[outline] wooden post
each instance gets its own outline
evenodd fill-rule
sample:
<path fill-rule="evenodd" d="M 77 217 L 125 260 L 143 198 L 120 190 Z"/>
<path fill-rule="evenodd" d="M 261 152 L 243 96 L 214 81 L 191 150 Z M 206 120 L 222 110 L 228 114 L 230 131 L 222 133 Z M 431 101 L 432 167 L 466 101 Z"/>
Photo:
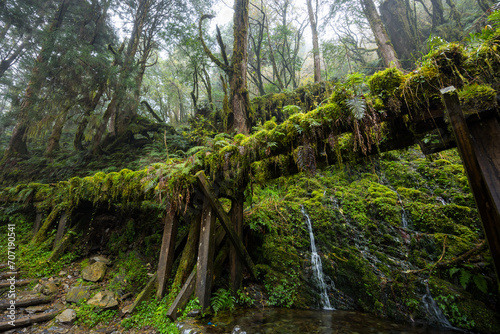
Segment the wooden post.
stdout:
<path fill-rule="evenodd" d="M 231 221 L 220 203 L 216 197 L 214 192 L 211 186 L 208 182 L 203 171 L 201 171 L 196 174 L 199 182 L 198 182 L 203 191 L 205 195 L 210 201 L 211 204 L 217 215 L 220 220 L 221 224 L 226 232 L 228 237 L 235 249 L 240 259 L 247 268 L 254 279 L 256 279 L 256 274 L 255 267 L 252 261 L 241 240 L 235 232 L 231 225 Z"/>
<path fill-rule="evenodd" d="M 206 310 L 210 305 L 211 289 L 214 269 L 215 237 L 215 215 L 208 199 L 206 197 L 204 201 L 201 222 L 201 228 L 198 253 L 196 287 L 195 294 L 199 301 L 202 311 Z"/>
<path fill-rule="evenodd" d="M 500 165 L 500 127 L 495 117 L 482 120 L 468 125 L 463 114 L 455 87 L 448 87 L 440 91 L 442 95 L 450 120 L 453 129 L 457 144 L 480 215 L 484 230 L 489 246 L 497 276 L 497 281 L 500 281 Z"/>
<path fill-rule="evenodd" d="M 33 235 L 37 235 L 36 234 L 40 228 L 42 217 L 43 211 L 42 209 L 38 207 L 37 203 L 35 203 L 36 212 L 36 216 L 35 221 L 33 227 Z"/>
<path fill-rule="evenodd" d="M 241 284 L 242 276 L 242 265 L 240 261 L 236 250 L 234 246 L 231 246 L 230 251 L 230 267 L 231 289 L 234 294 L 239 290 Z M 238 196 L 238 198 L 232 200 L 232 204 L 230 212 L 234 230 L 238 238 L 242 239 L 243 229 L 243 216 L 244 196 Z"/>
<path fill-rule="evenodd" d="M 158 287 L 156 295 L 159 300 L 165 295 L 167 282 L 170 277 L 174 260 L 175 248 L 178 225 L 178 218 L 174 210 L 170 210 L 164 217 L 164 228 L 162 240 L 162 244 L 160 254 L 157 274 L 158 280 Z"/>
<path fill-rule="evenodd" d="M 197 269 L 195 265 L 193 270 L 187 279 L 176 298 L 167 312 L 167 317 L 174 321 L 177 319 L 179 310 L 183 309 L 187 303 L 194 290 L 196 281 L 195 281 Z"/>
<path fill-rule="evenodd" d="M 63 237 L 69 215 L 70 215 L 69 210 L 65 210 L 61 216 L 59 222 L 54 242 L 53 247 L 53 249 L 57 249 L 56 248 Z"/>

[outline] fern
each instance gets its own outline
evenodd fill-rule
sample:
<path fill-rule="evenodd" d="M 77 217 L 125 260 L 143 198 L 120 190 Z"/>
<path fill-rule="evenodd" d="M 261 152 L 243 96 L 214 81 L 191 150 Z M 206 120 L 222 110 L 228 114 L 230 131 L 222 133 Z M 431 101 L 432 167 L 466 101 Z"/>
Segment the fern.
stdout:
<path fill-rule="evenodd" d="M 482 292 L 486 294 L 488 289 L 488 287 L 486 279 L 483 277 L 478 275 L 474 275 L 473 278 L 473 280 L 477 288 Z"/>
<path fill-rule="evenodd" d="M 232 296 L 230 291 L 221 288 L 216 291 L 213 295 L 211 299 L 211 305 L 212 309 L 216 314 L 219 310 L 220 311 L 228 309 L 230 310 L 234 310 L 236 301 L 235 297 Z"/>
<path fill-rule="evenodd" d="M 348 106 L 351 113 L 356 119 L 360 120 L 365 116 L 366 110 L 366 104 L 364 99 L 360 96 L 354 96 L 356 97 L 350 99 L 346 101 L 347 106 Z"/>
<path fill-rule="evenodd" d="M 188 156 L 190 156 L 200 151 L 205 150 L 206 150 L 206 146 L 195 146 L 191 148 L 186 152 L 187 157 Z"/>
<path fill-rule="evenodd" d="M 472 275 L 469 271 L 462 269 L 461 269 L 460 273 L 460 277 L 459 279 L 460 283 L 465 290 L 467 286 L 472 276 Z"/>

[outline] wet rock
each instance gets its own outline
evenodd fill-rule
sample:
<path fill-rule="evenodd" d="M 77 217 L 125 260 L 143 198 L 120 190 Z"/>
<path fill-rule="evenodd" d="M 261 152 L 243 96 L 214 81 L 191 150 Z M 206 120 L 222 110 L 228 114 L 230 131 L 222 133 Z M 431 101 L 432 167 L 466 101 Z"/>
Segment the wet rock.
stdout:
<path fill-rule="evenodd" d="M 74 287 L 70 288 L 70 289 L 66 295 L 66 302 L 68 302 L 77 303 L 83 299 L 87 299 L 90 298 L 91 291 L 95 288 L 93 287 L 84 287 L 78 286 L 80 287 Z"/>
<path fill-rule="evenodd" d="M 46 305 L 42 305 L 32 306 L 27 307 L 24 311 L 29 314 L 38 313 L 36 312 L 41 312 L 45 311 L 51 307 L 51 305 L 47 304 Z"/>
<path fill-rule="evenodd" d="M 34 292 L 41 293 L 48 296 L 49 295 L 57 294 L 59 291 L 59 289 L 56 284 L 46 281 L 42 281 L 42 282 L 36 285 L 33 289 Z"/>
<path fill-rule="evenodd" d="M 96 306 L 101 308 L 104 309 L 116 308 L 118 306 L 118 302 L 113 292 L 108 290 L 104 290 L 104 291 L 99 292 L 87 302 L 87 304 Z"/>
<path fill-rule="evenodd" d="M 121 309 L 121 313 L 124 314 L 128 314 L 132 312 L 134 304 L 130 304 L 125 306 Z"/>
<path fill-rule="evenodd" d="M 111 264 L 111 261 L 108 259 L 102 256 L 95 256 L 91 258 L 90 257 L 91 262 L 100 262 L 106 264 L 108 266 L 112 265 Z"/>
<path fill-rule="evenodd" d="M 69 324 L 73 322 L 76 318 L 76 311 L 72 309 L 66 309 L 60 314 L 56 317 L 56 319 L 59 323 L 64 324 Z"/>
<path fill-rule="evenodd" d="M 105 263 L 101 262 L 96 262 L 86 267 L 82 270 L 82 278 L 85 280 L 95 282 L 99 281 L 103 279 L 106 273 L 107 266 Z"/>
<path fill-rule="evenodd" d="M 187 317 L 191 317 L 193 318 L 198 316 L 201 315 L 201 310 L 199 309 L 194 309 L 190 311 L 187 315 Z"/>
<path fill-rule="evenodd" d="M 246 331 L 242 330 L 240 326 L 235 326 L 232 331 L 231 334 L 246 334 Z"/>

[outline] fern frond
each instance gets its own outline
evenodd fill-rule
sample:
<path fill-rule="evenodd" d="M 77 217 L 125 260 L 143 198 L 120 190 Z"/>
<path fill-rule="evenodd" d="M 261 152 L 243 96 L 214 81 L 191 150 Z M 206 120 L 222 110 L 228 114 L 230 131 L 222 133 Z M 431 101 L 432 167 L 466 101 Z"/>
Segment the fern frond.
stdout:
<path fill-rule="evenodd" d="M 366 104 L 364 99 L 360 96 L 354 96 L 356 97 L 350 99 L 346 101 L 347 106 L 349 107 L 350 111 L 355 118 L 359 120 L 360 120 L 365 116 L 366 110 Z"/>

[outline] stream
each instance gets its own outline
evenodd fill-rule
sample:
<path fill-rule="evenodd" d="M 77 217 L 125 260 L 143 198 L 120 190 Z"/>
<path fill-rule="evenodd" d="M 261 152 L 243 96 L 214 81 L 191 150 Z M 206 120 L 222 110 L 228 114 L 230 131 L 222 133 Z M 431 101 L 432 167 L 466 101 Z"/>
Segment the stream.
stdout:
<path fill-rule="evenodd" d="M 425 333 L 437 334 L 442 333 L 463 333 L 463 332 L 434 328 L 424 324 L 416 324 L 412 325 L 390 321 L 386 319 L 382 319 L 370 314 L 352 311 L 303 310 L 291 309 L 268 308 L 264 309 L 240 309 L 230 312 L 219 312 L 216 316 L 200 320 L 192 320 L 180 324 L 181 334 L 195 334 L 200 333 L 213 334 L 217 333 L 240 334 L 307 334 L 311 333 L 320 334 L 349 333 L 390 333 L 420 334 Z"/>

